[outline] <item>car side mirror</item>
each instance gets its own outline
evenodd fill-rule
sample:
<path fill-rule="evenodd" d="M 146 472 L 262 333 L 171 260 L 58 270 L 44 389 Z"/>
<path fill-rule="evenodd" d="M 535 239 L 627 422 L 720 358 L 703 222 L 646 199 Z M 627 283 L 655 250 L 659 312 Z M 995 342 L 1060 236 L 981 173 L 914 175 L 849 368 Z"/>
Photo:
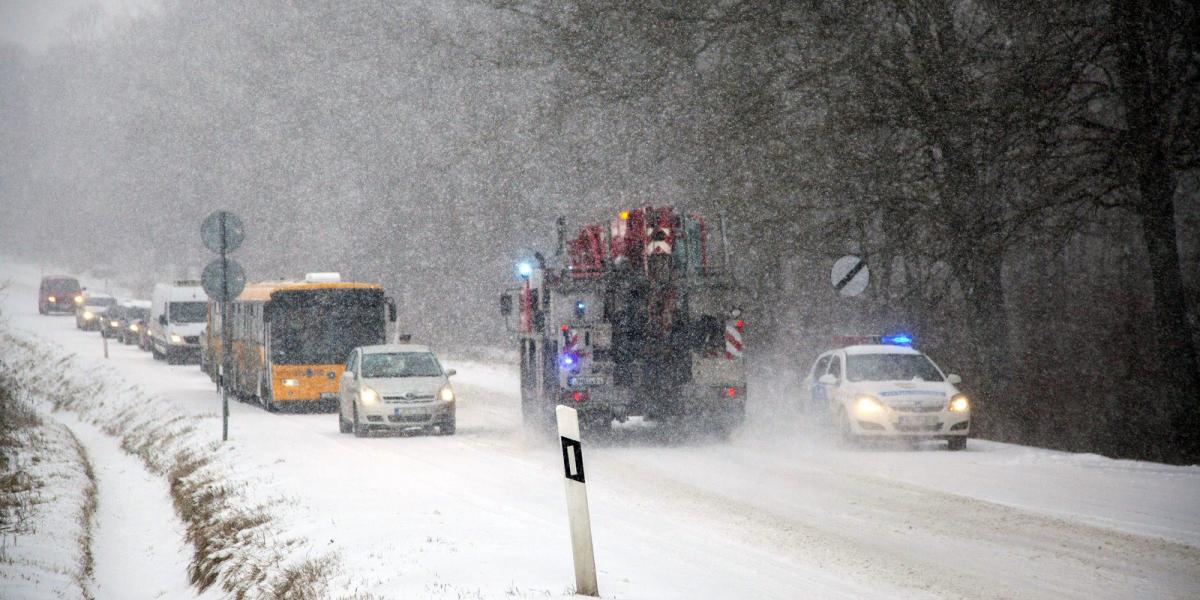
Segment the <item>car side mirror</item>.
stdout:
<path fill-rule="evenodd" d="M 457 374 L 457 371 L 454 369 L 450 369 L 446 371 L 446 376 L 449 377 L 453 376 Z"/>
<path fill-rule="evenodd" d="M 823 385 L 837 385 L 838 381 L 836 376 L 826 373 L 819 378 L 818 382 Z"/>
<path fill-rule="evenodd" d="M 960 376 L 956 374 L 947 374 L 946 381 L 953 385 L 961 384 L 962 380 Z"/>
<path fill-rule="evenodd" d="M 158 321 L 160 325 L 166 326 L 167 324 L 167 318 L 165 314 L 160 314 L 158 318 Z"/>
<path fill-rule="evenodd" d="M 511 295 L 505 294 L 500 296 L 499 308 L 501 316 L 509 316 L 512 311 L 512 300 Z"/>

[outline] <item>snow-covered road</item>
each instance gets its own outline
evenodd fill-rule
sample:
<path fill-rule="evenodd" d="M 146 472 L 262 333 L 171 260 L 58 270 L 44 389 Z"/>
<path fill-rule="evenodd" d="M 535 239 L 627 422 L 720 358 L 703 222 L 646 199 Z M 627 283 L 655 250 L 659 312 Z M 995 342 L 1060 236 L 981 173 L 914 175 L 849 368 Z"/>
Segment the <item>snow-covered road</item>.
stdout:
<path fill-rule="evenodd" d="M 843 450 L 802 424 L 781 399 L 752 397 L 751 422 L 728 443 L 699 439 L 665 442 L 652 427 L 620 427 L 611 438 L 587 443 L 588 477 L 601 594 L 610 598 L 1200 598 L 1200 468 L 1122 461 L 972 440 L 967 452 L 948 453 L 938 447 Z M 522 432 L 514 375 L 504 366 L 452 361 L 459 398 L 459 434 L 452 437 L 395 437 L 358 439 L 338 433 L 335 415 L 273 415 L 253 406 L 233 403 L 228 451 L 262 483 L 253 495 L 274 505 L 290 533 L 307 540 L 315 557 L 335 550 L 340 557 L 333 590 L 391 598 L 519 598 L 569 595 L 572 580 L 559 449 L 547 440 Z M 167 366 L 132 348 L 113 344 L 105 362 L 98 334 L 77 331 L 68 317 L 38 317 L 35 308 L 35 281 L 20 271 L 0 275 L 15 280 L 1 306 L 10 327 L 77 354 L 90 365 L 103 365 L 154 399 L 183 413 L 207 415 L 214 441 L 220 436 L 219 399 L 210 381 L 193 366 Z"/>

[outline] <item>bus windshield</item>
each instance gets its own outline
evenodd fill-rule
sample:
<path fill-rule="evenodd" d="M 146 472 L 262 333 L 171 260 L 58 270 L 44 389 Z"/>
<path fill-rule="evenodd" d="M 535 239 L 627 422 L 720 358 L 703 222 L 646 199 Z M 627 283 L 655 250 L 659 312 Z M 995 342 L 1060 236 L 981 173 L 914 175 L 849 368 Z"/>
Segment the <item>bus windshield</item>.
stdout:
<path fill-rule="evenodd" d="M 849 381 L 902 381 L 915 380 L 935 382 L 944 380 L 942 376 L 930 360 L 922 354 L 849 354 L 847 358 L 846 376 Z"/>
<path fill-rule="evenodd" d="M 271 343 L 272 361 L 277 364 L 340 364 L 354 347 L 384 343 L 385 337 L 384 299 L 382 289 L 343 289 L 287 290 L 273 293 L 271 303 Z"/>

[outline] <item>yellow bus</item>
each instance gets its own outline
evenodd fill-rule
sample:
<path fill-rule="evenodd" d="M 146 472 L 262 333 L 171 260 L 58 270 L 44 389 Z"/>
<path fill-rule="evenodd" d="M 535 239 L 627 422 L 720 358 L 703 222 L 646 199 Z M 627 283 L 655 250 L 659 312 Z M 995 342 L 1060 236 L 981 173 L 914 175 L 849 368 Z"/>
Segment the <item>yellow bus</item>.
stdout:
<path fill-rule="evenodd" d="M 230 392 L 243 399 L 256 401 L 268 409 L 335 410 L 340 380 L 346 360 L 354 347 L 385 343 L 387 322 L 396 320 L 396 305 L 379 284 L 342 282 L 337 274 L 310 274 L 301 282 L 265 282 L 249 284 L 229 307 L 231 366 L 225 381 Z M 221 361 L 220 352 L 226 345 L 221 343 L 219 309 L 216 318 L 209 317 L 210 331 L 217 335 L 214 360 Z"/>

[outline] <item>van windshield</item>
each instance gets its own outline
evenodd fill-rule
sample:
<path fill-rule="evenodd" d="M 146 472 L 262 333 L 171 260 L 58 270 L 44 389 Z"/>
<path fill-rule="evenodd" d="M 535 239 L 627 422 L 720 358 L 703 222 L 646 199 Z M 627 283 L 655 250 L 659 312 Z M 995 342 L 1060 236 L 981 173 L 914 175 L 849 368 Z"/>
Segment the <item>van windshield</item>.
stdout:
<path fill-rule="evenodd" d="M 168 320 L 173 323 L 197 323 L 206 321 L 207 311 L 207 304 L 204 302 L 170 302 L 168 310 Z"/>

